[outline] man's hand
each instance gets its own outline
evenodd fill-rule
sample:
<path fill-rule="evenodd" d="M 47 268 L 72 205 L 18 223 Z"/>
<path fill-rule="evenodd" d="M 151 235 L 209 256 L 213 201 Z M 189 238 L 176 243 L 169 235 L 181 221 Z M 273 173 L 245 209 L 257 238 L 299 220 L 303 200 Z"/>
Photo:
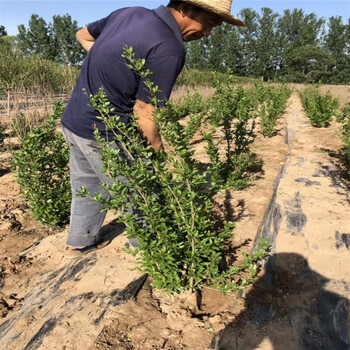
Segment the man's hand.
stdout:
<path fill-rule="evenodd" d="M 139 100 L 137 100 L 134 107 L 134 114 L 138 116 L 137 124 L 139 125 L 139 129 L 143 137 L 154 149 L 158 150 L 163 149 L 162 141 L 160 136 L 159 131 L 154 122 L 154 118 L 153 113 L 156 108 L 152 105 Z"/>
<path fill-rule="evenodd" d="M 95 41 L 95 40 L 90 34 L 87 29 L 87 27 L 80 29 L 76 34 L 76 38 L 86 51 L 89 51 L 94 43 Z"/>

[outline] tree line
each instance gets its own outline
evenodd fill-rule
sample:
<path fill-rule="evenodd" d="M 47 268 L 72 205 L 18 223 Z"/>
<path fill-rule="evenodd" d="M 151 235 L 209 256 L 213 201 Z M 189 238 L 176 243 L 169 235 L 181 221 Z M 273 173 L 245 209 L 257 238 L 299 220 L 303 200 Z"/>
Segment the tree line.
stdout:
<path fill-rule="evenodd" d="M 72 66 L 80 65 L 85 55 L 85 51 L 76 39 L 75 34 L 82 27 L 79 27 L 77 21 L 73 20 L 69 14 L 63 16 L 57 15 L 53 16 L 52 22 L 47 23 L 43 18 L 36 14 L 32 14 L 27 27 L 24 24 L 18 25 L 18 36 L 5 37 L 6 31 L 4 27 L 0 28 L 0 39 L 2 39 L 2 44 L 10 48 L 23 58 L 33 56 L 41 56 L 46 59 L 56 62 L 63 65 Z"/>
<path fill-rule="evenodd" d="M 248 8 L 242 10 L 238 16 L 247 24 L 243 28 L 231 26 L 224 24 L 214 30 L 209 38 L 204 38 L 197 42 L 187 43 L 186 67 L 224 72 L 230 70 L 234 75 L 258 78 L 262 77 L 266 80 L 282 80 L 296 82 L 308 82 L 312 83 L 321 81 L 325 83 L 346 84 L 350 83 L 350 18 L 345 25 L 342 17 L 336 16 L 330 17 L 328 21 L 323 18 L 318 18 L 314 13 L 306 14 L 302 9 L 287 10 L 281 15 L 265 7 L 260 13 Z"/>
<path fill-rule="evenodd" d="M 76 42 L 75 35 L 68 36 L 68 32 L 60 36 L 60 32 L 57 30 L 54 37 L 50 28 L 42 25 L 44 22 L 39 20 L 38 15 L 33 15 L 30 28 L 21 27 L 21 32 L 16 36 L 8 36 L 4 26 L 0 24 L 0 99 L 6 92 L 8 101 L 8 110 L 10 110 L 10 103 L 11 93 L 38 93 L 44 96 L 48 96 L 55 92 L 60 93 L 70 93 L 74 86 L 79 72 L 78 66 L 85 54 Z M 57 42 L 64 39 L 65 43 L 60 46 Z M 48 31 L 40 31 L 39 28 L 44 29 Z M 31 34 L 24 36 L 24 32 Z"/>
<path fill-rule="evenodd" d="M 306 14 L 302 9 L 285 10 L 283 14 L 276 13 L 269 8 L 265 7 L 259 13 L 249 8 L 243 9 L 238 16 L 246 23 L 246 27 L 236 27 L 223 24 L 212 32 L 210 37 L 186 44 L 187 57 L 186 67 L 190 69 L 217 71 L 225 73 L 229 71 L 237 76 L 257 78 L 261 77 L 265 80 L 300 82 L 346 84 L 350 83 L 350 17 L 345 24 L 342 17 L 338 16 L 330 17 L 327 22 L 324 18 L 318 18 L 314 13 Z M 61 16 L 53 16 L 52 22 L 48 23 L 36 14 L 32 14 L 27 26 L 22 24 L 18 26 L 18 35 L 14 37 L 7 37 L 5 28 L 0 25 L 0 39 L 23 57 L 39 55 L 63 65 L 79 66 L 84 58 L 85 52 L 75 38 L 75 34 L 80 28 L 75 20 L 68 14 Z"/>

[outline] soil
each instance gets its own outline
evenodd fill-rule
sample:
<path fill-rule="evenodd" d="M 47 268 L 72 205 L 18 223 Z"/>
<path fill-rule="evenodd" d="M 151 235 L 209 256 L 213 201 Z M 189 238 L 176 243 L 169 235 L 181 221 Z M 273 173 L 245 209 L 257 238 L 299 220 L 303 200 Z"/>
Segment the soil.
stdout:
<path fill-rule="evenodd" d="M 2 339 L 0 349 L 85 349 L 98 350 L 147 349 L 190 350 L 213 349 L 269 350 L 324 349 L 347 349 L 349 345 L 350 250 L 349 183 L 344 177 L 340 158 L 342 144 L 338 134 L 339 126 L 335 121 L 327 128 L 320 129 L 311 127 L 302 109 L 298 95 L 295 91 L 289 101 L 287 111 L 279 120 L 275 135 L 265 139 L 260 132 L 251 149 L 261 161 L 261 167 L 254 172 L 255 181 L 243 191 L 227 191 L 216 198 L 222 214 L 236 223 L 231 242 L 238 257 L 258 246 L 257 236 L 262 235 L 270 239 L 271 251 L 255 284 L 243 292 L 224 294 L 204 288 L 200 294 L 165 295 L 152 287 L 150 279 L 134 270 L 135 258 L 125 253 L 122 248 L 127 240 L 122 228 L 115 224 L 115 216 L 109 211 L 104 226 L 114 234 L 111 245 L 80 260 L 68 261 L 62 257 L 67 227 L 54 230 L 35 221 L 23 199 L 10 165 L 10 153 L 6 150 L 0 154 L 0 333 Z M 350 92 L 347 86 L 328 87 L 340 98 L 343 105 L 350 100 Z M 203 142 L 194 138 L 193 146 L 197 157 L 203 159 Z M 329 325 L 327 315 L 336 310 L 339 317 Z M 316 347 L 320 331 L 331 335 Z M 210 95 L 207 88 L 203 94 Z M 330 305 L 325 310 L 321 305 Z"/>

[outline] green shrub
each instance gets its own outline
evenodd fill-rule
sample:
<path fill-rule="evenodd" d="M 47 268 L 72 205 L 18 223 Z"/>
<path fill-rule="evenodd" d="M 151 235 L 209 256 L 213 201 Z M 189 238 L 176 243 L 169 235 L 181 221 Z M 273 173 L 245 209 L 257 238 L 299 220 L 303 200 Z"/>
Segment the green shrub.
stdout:
<path fill-rule="evenodd" d="M 168 101 L 165 107 L 159 110 L 159 112 L 165 120 L 176 122 L 188 116 L 188 121 L 186 125 L 186 138 L 183 142 L 190 142 L 190 140 L 199 129 L 203 122 L 203 116 L 205 113 L 206 104 L 205 103 L 202 96 L 196 91 L 192 94 L 189 90 L 181 101 L 177 102 Z"/>
<path fill-rule="evenodd" d="M 195 90 L 192 94 L 189 90 L 187 93 L 182 100 L 182 101 L 179 107 L 180 107 L 181 113 L 184 117 L 188 115 L 195 114 L 197 114 L 203 111 L 204 103 L 202 95 L 197 91 Z"/>
<path fill-rule="evenodd" d="M 252 256 L 247 256 L 242 265 L 221 269 L 220 264 L 224 258 L 223 251 L 228 248 L 228 240 L 232 235 L 233 223 L 227 222 L 222 229 L 218 229 L 217 221 L 213 213 L 213 205 L 212 194 L 219 190 L 214 182 L 208 183 L 207 174 L 198 172 L 198 165 L 188 144 L 183 142 L 185 137 L 181 138 L 180 125 L 176 123 L 171 123 L 159 116 L 159 125 L 162 137 L 168 145 L 166 154 L 162 151 L 154 151 L 151 146 L 147 147 L 136 129 L 126 127 L 113 113 L 105 93 L 101 90 L 96 96 L 90 96 L 93 107 L 100 112 L 102 119 L 109 130 L 115 130 L 114 140 L 122 146 L 123 151 L 113 149 L 96 130 L 95 136 L 101 147 L 105 170 L 112 180 L 113 185 L 103 185 L 112 194 L 107 200 L 96 194 L 95 199 L 110 209 L 118 210 L 121 214 L 121 220 L 126 223 L 128 238 L 138 238 L 139 246 L 130 253 L 139 253 L 140 270 L 149 274 L 154 280 L 154 285 L 158 288 L 169 292 L 192 291 L 208 286 L 224 291 L 239 290 L 248 286 L 256 275 L 258 262 L 265 254 L 266 245 Z M 139 215 L 132 216 L 128 214 L 130 207 L 129 199 L 133 197 L 132 206 L 137 209 Z M 128 182 L 118 180 L 121 176 L 126 177 Z M 82 189 L 81 195 L 87 196 L 86 190 Z"/>
<path fill-rule="evenodd" d="M 276 86 L 265 84 L 261 81 L 259 81 L 254 84 L 253 93 L 254 99 L 257 103 L 256 108 L 257 114 L 261 119 L 262 132 L 265 137 L 270 137 L 274 134 L 276 125 L 279 117 L 284 113 L 286 108 L 287 102 L 291 94 L 291 90 L 285 85 L 280 86 Z"/>
<path fill-rule="evenodd" d="M 208 102 L 208 119 L 213 127 L 212 131 L 204 133 L 204 137 L 208 143 L 207 151 L 211 161 L 210 168 L 214 175 L 214 178 L 221 183 L 224 188 L 230 188 L 241 189 L 253 181 L 248 175 L 249 169 L 258 162 L 248 147 L 253 143 L 256 136 L 255 131 L 255 120 L 252 113 L 254 109 L 254 102 L 251 94 L 249 90 L 242 87 L 236 87 L 232 84 L 225 85 L 217 80 L 215 93 Z M 221 130 L 223 136 L 215 143 L 213 139 L 214 131 Z M 224 158 L 220 156 L 219 151 L 222 146 L 225 150 L 225 154 Z"/>
<path fill-rule="evenodd" d="M 197 114 L 202 112 L 205 107 L 205 104 L 202 96 L 196 89 L 194 93 L 187 91 L 187 93 L 181 100 L 176 102 L 172 101 L 168 101 L 165 107 L 163 107 L 160 111 L 164 116 L 166 115 L 173 120 L 177 121 L 189 115 Z"/>
<path fill-rule="evenodd" d="M 307 116 L 309 117 L 311 122 L 313 126 L 320 127 L 324 127 L 329 125 L 332 120 L 333 116 L 337 114 L 337 110 L 339 106 L 339 100 L 333 97 L 329 91 L 328 91 L 326 95 L 321 95 L 319 92 L 317 87 L 309 87 L 299 93 L 299 94 Z"/>
<path fill-rule="evenodd" d="M 71 197 L 69 174 L 68 166 L 69 152 L 68 147 L 61 133 L 56 131 L 57 121 L 60 117 L 64 109 L 64 102 L 56 102 L 52 113 L 46 125 L 39 127 L 35 127 L 23 138 L 22 147 L 18 152 L 12 151 L 13 157 L 12 166 L 22 190 L 25 199 L 28 203 L 35 218 L 45 224 L 55 226 L 59 226 L 67 223 L 69 216 Z"/>
<path fill-rule="evenodd" d="M 350 117 L 350 102 L 347 102 L 345 105 L 337 115 L 337 121 L 339 122 L 343 122 L 349 119 Z"/>
<path fill-rule="evenodd" d="M 344 156 L 343 160 L 345 165 L 348 176 L 350 177 L 350 116 L 348 113 L 344 118 L 341 133 L 341 138 L 343 142 L 343 146 Z"/>
<path fill-rule="evenodd" d="M 167 113 L 156 113 L 155 117 L 162 137 L 167 146 L 167 152 L 154 150 L 144 142 L 137 130 L 137 120 L 130 129 L 119 121 L 119 117 L 114 115 L 114 109 L 102 89 L 98 94 L 89 96 L 93 108 L 98 111 L 108 130 L 113 130 L 115 142 L 123 147 L 116 149 L 106 142 L 102 135 L 96 129 L 95 136 L 102 150 L 104 169 L 112 181 L 112 185 L 103 185 L 112 195 L 104 200 L 99 194 L 94 199 L 105 205 L 107 209 L 114 209 L 121 213 L 121 220 L 127 224 L 127 233 L 129 238 L 138 238 L 139 246 L 132 253 L 138 256 L 141 271 L 148 273 L 154 280 L 153 284 L 158 288 L 170 292 L 178 292 L 186 290 L 196 291 L 206 285 L 224 291 L 244 289 L 252 282 L 257 272 L 258 261 L 266 254 L 267 244 L 263 241 L 263 248 L 252 255 L 247 255 L 241 264 L 224 269 L 220 267 L 224 257 L 224 252 L 228 245 L 228 239 L 232 236 L 233 222 L 228 222 L 222 226 L 217 225 L 217 220 L 213 213 L 214 204 L 211 196 L 221 188 L 209 179 L 210 172 L 203 173 L 199 171 L 198 164 L 188 143 L 184 142 L 188 137 L 185 127 L 176 120 L 168 119 Z M 138 67 L 137 73 L 144 77 L 148 74 L 143 71 L 144 60 L 138 60 L 132 67 Z M 136 60 L 131 49 L 127 49 L 124 54 L 131 62 Z M 140 213 L 133 216 L 128 213 L 131 205 Z M 148 82 L 148 86 L 154 91 L 158 89 Z M 82 188 L 81 195 L 88 196 L 86 190 Z M 126 177 L 129 181 L 120 181 L 120 176 Z"/>

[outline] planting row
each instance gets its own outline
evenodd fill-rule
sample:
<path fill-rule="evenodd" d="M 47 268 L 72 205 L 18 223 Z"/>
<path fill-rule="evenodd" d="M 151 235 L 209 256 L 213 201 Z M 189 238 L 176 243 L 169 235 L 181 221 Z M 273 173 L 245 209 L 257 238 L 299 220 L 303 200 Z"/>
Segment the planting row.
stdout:
<path fill-rule="evenodd" d="M 307 115 L 310 119 L 312 125 L 316 127 L 328 127 L 335 116 L 337 122 L 341 123 L 340 136 L 344 144 L 342 159 L 348 176 L 350 176 L 350 102 L 347 102 L 343 108 L 339 110 L 339 100 L 333 97 L 329 90 L 326 95 L 321 95 L 317 86 L 311 86 L 300 92 L 300 97 L 304 108 Z"/>
<path fill-rule="evenodd" d="M 236 266 L 225 266 L 225 256 L 230 250 L 230 241 L 235 223 L 223 221 L 215 215 L 215 197 L 224 189 L 242 188 L 252 181 L 251 172 L 258 161 L 249 149 L 256 136 L 258 120 L 265 135 L 272 135 L 277 118 L 284 110 L 290 91 L 284 86 L 279 88 L 258 83 L 252 88 L 236 87 L 232 84 L 224 85 L 217 81 L 215 94 L 205 102 L 198 93 L 185 96 L 182 102 L 177 104 L 169 102 L 165 108 L 156 110 L 155 117 L 167 152 L 154 150 L 144 142 L 137 130 L 137 115 L 132 127 L 128 128 L 114 114 L 114 109 L 103 90 L 90 97 L 91 104 L 105 124 L 107 130 L 114 132 L 114 140 L 108 143 L 98 129 L 94 135 L 102 150 L 104 169 L 112 180 L 112 185 L 103 184 L 110 194 L 106 199 L 82 189 L 78 195 L 89 197 L 104 204 L 105 208 L 119 212 L 121 222 L 126 223 L 128 238 L 138 238 L 139 246 L 130 253 L 138 254 L 139 268 L 152 276 L 155 287 L 171 292 L 179 292 L 185 290 L 196 290 L 206 286 L 224 291 L 244 289 L 252 282 L 258 270 L 258 263 L 265 254 L 268 246 L 266 241 L 261 241 L 261 248 L 246 256 Z M 26 135 L 22 135 L 22 145 L 20 150 L 13 153 L 13 166 L 24 195 L 37 219 L 47 224 L 59 225 L 68 222 L 70 195 L 68 168 L 68 150 L 61 134 L 56 132 L 56 125 L 64 107 L 60 102 L 55 107 L 54 111 L 46 125 L 35 127 Z M 194 135 L 202 138 L 210 162 L 206 164 L 195 158 L 191 141 Z M 147 75 L 141 62 L 131 65 L 138 68 L 137 75 Z M 156 95 L 157 87 L 148 81 L 149 89 Z M 135 58 L 130 50 L 125 56 L 132 62 Z M 122 147 L 114 148 L 115 142 Z"/>

